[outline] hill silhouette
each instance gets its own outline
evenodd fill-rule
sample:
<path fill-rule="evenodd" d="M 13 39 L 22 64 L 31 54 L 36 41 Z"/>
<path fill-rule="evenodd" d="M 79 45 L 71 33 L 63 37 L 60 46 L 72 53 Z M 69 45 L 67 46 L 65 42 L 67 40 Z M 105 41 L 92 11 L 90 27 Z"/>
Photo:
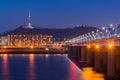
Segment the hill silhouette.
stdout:
<path fill-rule="evenodd" d="M 97 28 L 96 27 L 84 26 L 79 26 L 71 28 L 57 29 L 42 28 L 37 27 L 33 26 L 35 28 L 33 29 L 26 28 L 26 25 L 23 25 L 19 27 L 10 31 L 6 31 L 1 34 L 3 36 L 7 36 L 9 34 L 40 34 L 47 35 L 51 35 L 55 38 L 61 40 L 63 40 L 65 38 L 73 38 L 78 36 L 81 35 L 85 34 L 89 32 L 97 30 Z"/>

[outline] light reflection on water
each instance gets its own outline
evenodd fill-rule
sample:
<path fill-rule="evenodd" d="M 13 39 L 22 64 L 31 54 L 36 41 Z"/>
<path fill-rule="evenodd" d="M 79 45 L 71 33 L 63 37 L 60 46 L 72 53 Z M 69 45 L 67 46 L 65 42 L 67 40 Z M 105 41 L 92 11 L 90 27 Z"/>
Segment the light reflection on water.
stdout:
<path fill-rule="evenodd" d="M 104 75 L 96 72 L 94 71 L 93 71 L 92 67 L 86 67 L 82 69 L 84 73 L 89 79 L 90 80 L 104 80 Z M 83 78 L 84 80 L 84 77 Z"/>
<path fill-rule="evenodd" d="M 29 54 L 29 62 L 30 60 L 29 68 L 29 72 L 30 70 L 29 74 L 30 78 L 29 76 L 29 80 L 36 80 L 36 79 L 35 75 L 36 77 L 35 69 L 35 65 L 34 61 L 35 55 L 33 54 Z"/>
<path fill-rule="evenodd" d="M 84 68 L 83 71 L 76 66 L 67 56 L 66 54 L 36 54 L 32 53 L 30 54 L 0 54 L 0 63 L 2 63 L 2 67 L 0 67 L 1 68 L 0 71 L 2 74 L 0 74 L 0 80 L 105 80 L 101 77 L 104 77 L 100 74 L 95 73 L 97 72 L 92 72 L 91 68 Z M 97 78 L 95 76 L 96 74 Z"/>
<path fill-rule="evenodd" d="M 9 76 L 10 78 L 9 71 L 8 59 L 8 55 L 6 54 L 2 54 L 4 55 L 0 55 L 2 56 L 2 61 L 3 59 L 2 64 L 2 68 L 3 66 L 2 72 L 2 76 L 3 80 L 9 80 L 10 79 Z M 7 76 L 7 77 L 6 78 L 6 76 Z"/>

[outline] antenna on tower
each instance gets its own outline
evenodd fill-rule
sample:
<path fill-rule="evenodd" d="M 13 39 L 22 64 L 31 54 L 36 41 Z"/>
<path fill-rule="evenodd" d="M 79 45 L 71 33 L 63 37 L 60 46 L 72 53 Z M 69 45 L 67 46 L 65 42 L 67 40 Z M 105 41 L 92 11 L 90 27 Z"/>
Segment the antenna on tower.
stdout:
<path fill-rule="evenodd" d="M 29 10 L 29 14 L 28 18 L 29 22 L 28 25 L 31 26 L 31 12 Z"/>
<path fill-rule="evenodd" d="M 33 28 L 35 27 L 32 27 L 31 22 L 31 12 L 29 10 L 28 21 L 29 19 L 28 28 L 34 29 Z"/>

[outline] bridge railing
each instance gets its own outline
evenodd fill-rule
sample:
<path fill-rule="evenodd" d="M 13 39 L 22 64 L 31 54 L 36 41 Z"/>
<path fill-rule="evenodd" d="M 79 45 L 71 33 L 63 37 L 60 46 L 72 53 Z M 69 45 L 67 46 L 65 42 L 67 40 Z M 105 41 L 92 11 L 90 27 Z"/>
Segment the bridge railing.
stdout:
<path fill-rule="evenodd" d="M 82 35 L 79 36 L 74 38 L 67 41 L 68 42 L 72 44 L 73 43 L 81 43 L 91 41 L 104 39 L 108 39 L 114 37 L 120 37 L 120 27 L 119 26 L 117 27 L 110 27 L 106 28 L 98 29 L 95 31 L 93 31 L 90 33 Z"/>

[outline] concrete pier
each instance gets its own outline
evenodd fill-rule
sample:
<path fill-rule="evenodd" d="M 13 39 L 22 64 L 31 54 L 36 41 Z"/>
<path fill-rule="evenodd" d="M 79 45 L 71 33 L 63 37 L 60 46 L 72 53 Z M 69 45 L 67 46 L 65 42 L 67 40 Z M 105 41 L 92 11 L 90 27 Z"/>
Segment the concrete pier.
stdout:
<path fill-rule="evenodd" d="M 93 48 L 88 46 L 86 50 L 86 61 L 89 66 L 93 65 L 92 64 L 92 52 L 90 48 Z"/>
<path fill-rule="evenodd" d="M 106 75 L 110 77 L 114 77 L 118 76 L 119 78 L 120 74 L 119 71 L 120 73 L 120 46 L 109 46 L 111 47 L 107 46 L 79 46 L 73 47 L 69 46 L 69 48 L 72 48 L 72 51 L 67 51 L 72 53 L 68 53 L 70 54 L 78 59 L 83 62 L 86 62 L 88 66 L 90 66 L 94 68 L 94 70 L 98 71 L 99 72 L 105 73 Z"/>
<path fill-rule="evenodd" d="M 96 47 L 94 57 L 95 61 L 94 59 L 95 63 L 94 61 L 94 69 L 98 71 L 100 71 L 101 66 L 100 62 L 101 58 L 100 53 L 100 49 Z"/>
<path fill-rule="evenodd" d="M 114 48 L 110 48 L 112 49 L 108 49 L 107 60 L 107 75 L 110 76 L 114 76 L 115 74 L 115 65 L 116 67 L 115 62 L 115 53 L 116 55 L 115 50 Z"/>
<path fill-rule="evenodd" d="M 119 77 L 120 73 L 120 46 L 119 46 L 115 49 L 117 49 L 116 52 L 116 57 L 115 55 L 116 63 L 116 71 L 115 69 L 116 75 L 118 75 Z"/>
<path fill-rule="evenodd" d="M 83 46 L 81 48 L 81 59 L 80 60 L 84 62 L 86 61 L 86 54 L 85 50 L 86 52 L 86 48 L 87 47 Z"/>

